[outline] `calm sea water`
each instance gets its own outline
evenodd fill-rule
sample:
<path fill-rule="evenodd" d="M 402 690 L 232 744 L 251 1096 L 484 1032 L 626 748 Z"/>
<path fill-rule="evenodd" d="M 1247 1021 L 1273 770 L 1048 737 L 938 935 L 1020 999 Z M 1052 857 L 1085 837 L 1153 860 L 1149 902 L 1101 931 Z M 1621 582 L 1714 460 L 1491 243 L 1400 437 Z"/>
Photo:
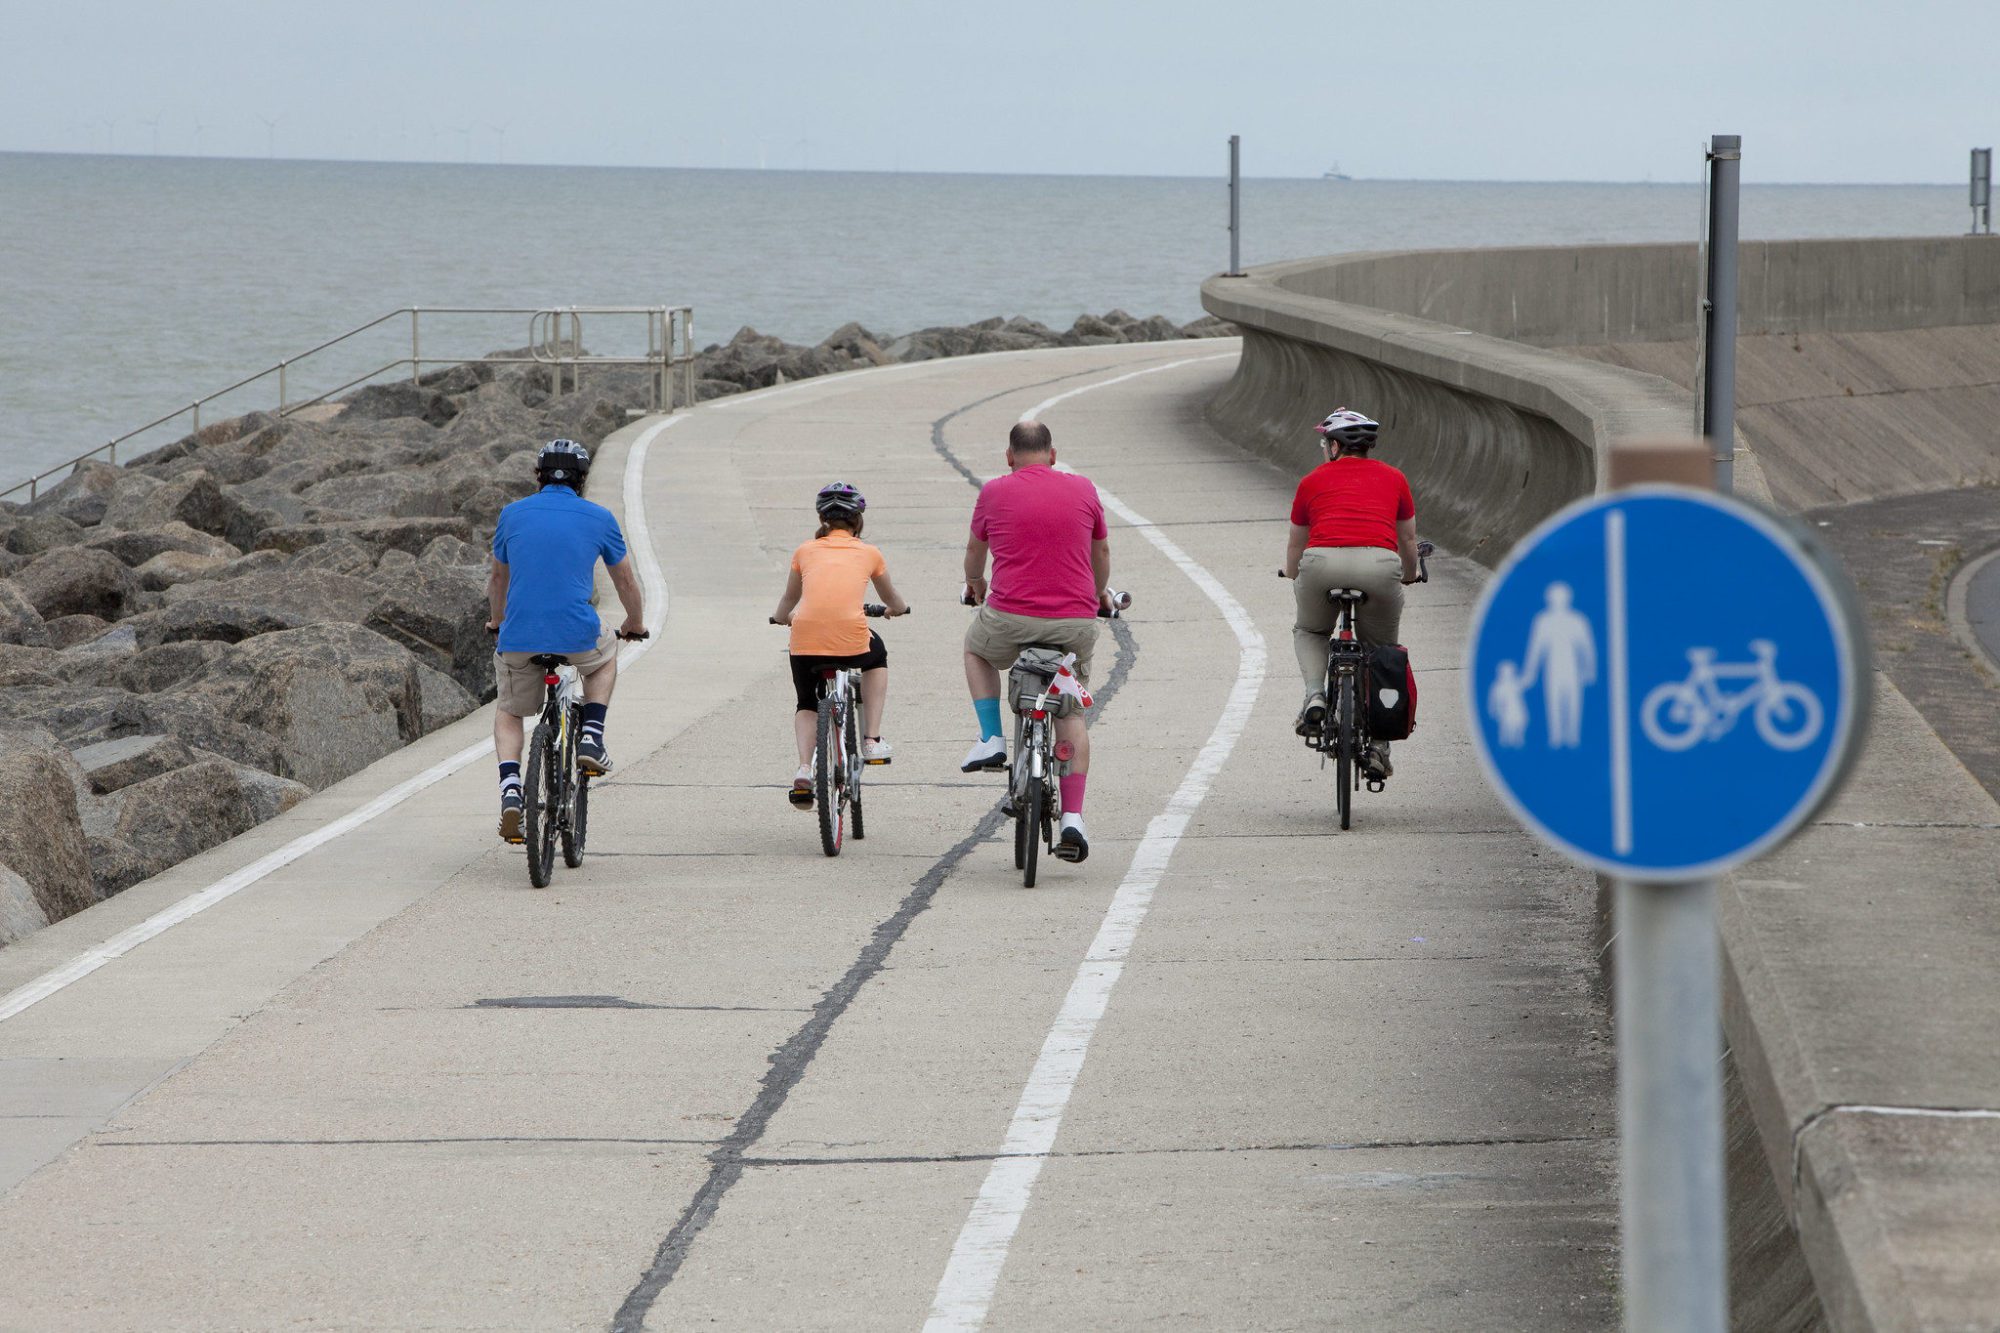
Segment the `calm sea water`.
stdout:
<path fill-rule="evenodd" d="M 1061 327 L 1086 310 L 1197 318 L 1199 281 L 1227 264 L 1226 189 L 1221 180 L 612 169 L 0 154 L 0 485 L 12 482 L 396 307 L 690 303 L 699 341 L 721 340 L 744 324 L 797 341 L 815 341 L 850 319 L 886 333 L 1021 313 Z M 1378 248 L 1694 239 L 1702 198 L 1692 167 L 1686 184 L 1521 184 L 1268 180 L 1245 182 L 1243 210 L 1245 263 Z M 1951 234 L 1965 227 L 1964 187 L 1749 187 L 1744 190 L 1743 231 L 1749 237 Z M 471 355 L 528 341 L 525 317 L 426 321 L 426 355 Z M 408 353 L 406 323 L 292 374 L 294 399 Z M 591 349 L 628 348 L 636 332 L 598 320 L 583 331 Z M 210 410 L 215 416 L 271 405 L 276 389 L 266 384 Z"/>

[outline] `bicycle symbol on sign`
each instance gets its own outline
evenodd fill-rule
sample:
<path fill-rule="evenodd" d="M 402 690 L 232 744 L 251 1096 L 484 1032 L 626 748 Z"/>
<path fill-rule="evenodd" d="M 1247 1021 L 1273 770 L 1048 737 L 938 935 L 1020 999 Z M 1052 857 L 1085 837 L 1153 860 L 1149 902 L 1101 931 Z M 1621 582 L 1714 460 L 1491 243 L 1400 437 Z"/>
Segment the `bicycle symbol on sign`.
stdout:
<path fill-rule="evenodd" d="M 1717 663 L 1715 648 L 1699 647 L 1686 650 L 1691 669 L 1685 680 L 1662 684 L 1648 693 L 1641 707 L 1641 726 L 1654 745 L 1666 751 L 1685 751 L 1703 740 L 1716 741 L 1729 734 L 1741 713 L 1750 709 L 1757 732 L 1767 744 L 1782 751 L 1796 751 L 1810 744 L 1820 733 L 1824 718 L 1823 704 L 1813 692 L 1798 683 L 1780 679 L 1775 669 L 1776 645 L 1760 638 L 1749 645 L 1755 661 L 1744 663 Z M 1748 680 L 1754 683 L 1735 694 L 1725 694 L 1720 683 L 1726 680 Z"/>

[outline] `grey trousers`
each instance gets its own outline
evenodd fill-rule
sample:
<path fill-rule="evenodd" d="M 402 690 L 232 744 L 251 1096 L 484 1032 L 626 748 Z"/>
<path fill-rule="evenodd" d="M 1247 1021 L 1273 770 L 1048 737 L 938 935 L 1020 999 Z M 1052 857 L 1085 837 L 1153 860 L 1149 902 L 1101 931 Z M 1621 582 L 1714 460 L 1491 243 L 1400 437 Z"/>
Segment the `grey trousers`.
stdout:
<path fill-rule="evenodd" d="M 1325 680 L 1330 638 L 1338 619 L 1338 609 L 1327 596 L 1333 588 L 1357 588 L 1367 595 L 1356 616 L 1359 638 L 1368 643 L 1397 643 L 1404 602 L 1400 556 L 1394 551 L 1377 547 L 1315 547 L 1303 553 L 1294 590 L 1296 600 L 1295 651 L 1307 695 L 1322 689 Z"/>

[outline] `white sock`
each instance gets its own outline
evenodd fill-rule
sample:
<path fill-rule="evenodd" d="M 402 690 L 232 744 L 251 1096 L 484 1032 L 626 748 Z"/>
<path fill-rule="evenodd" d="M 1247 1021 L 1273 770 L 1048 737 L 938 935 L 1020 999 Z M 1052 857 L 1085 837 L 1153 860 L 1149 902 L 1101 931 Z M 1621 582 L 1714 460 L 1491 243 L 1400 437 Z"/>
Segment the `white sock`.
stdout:
<path fill-rule="evenodd" d="M 1080 832 L 1085 832 L 1083 816 L 1078 812 L 1066 812 L 1062 814 L 1061 829 L 1075 828 Z"/>

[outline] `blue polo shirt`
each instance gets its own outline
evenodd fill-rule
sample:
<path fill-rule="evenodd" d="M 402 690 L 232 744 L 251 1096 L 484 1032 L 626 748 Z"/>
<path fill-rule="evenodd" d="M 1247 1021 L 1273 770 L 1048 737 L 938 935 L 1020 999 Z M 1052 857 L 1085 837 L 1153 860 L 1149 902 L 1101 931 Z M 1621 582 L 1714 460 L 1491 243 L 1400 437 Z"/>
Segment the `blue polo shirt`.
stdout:
<path fill-rule="evenodd" d="M 626 543 L 611 511 L 583 498 L 566 485 L 552 484 L 502 509 L 493 538 L 493 557 L 509 569 L 506 607 L 496 646 L 503 652 L 576 653 L 595 648 L 601 633 L 600 619 L 591 604 L 596 561 L 601 558 L 609 568 L 626 558 Z"/>

